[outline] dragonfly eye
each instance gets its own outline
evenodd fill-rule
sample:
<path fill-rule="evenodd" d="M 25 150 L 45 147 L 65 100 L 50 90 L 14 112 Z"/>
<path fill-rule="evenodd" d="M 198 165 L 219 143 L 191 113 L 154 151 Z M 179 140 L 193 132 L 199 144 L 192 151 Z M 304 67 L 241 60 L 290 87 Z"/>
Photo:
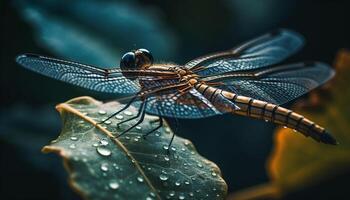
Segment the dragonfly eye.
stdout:
<path fill-rule="evenodd" d="M 125 53 L 122 57 L 120 62 L 120 66 L 122 70 L 135 69 L 136 69 L 137 65 L 136 67 L 136 57 L 134 52 L 129 52 Z"/>
<path fill-rule="evenodd" d="M 152 65 L 153 63 L 153 57 L 151 53 L 146 49 L 139 49 L 135 51 L 137 65 L 141 67 L 142 68 L 146 68 Z"/>

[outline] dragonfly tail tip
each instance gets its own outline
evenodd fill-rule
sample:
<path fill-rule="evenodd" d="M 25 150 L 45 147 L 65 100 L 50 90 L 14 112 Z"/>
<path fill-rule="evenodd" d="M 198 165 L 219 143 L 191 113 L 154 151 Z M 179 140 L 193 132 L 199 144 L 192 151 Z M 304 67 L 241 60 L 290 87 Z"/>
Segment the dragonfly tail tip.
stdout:
<path fill-rule="evenodd" d="M 339 144 L 335 138 L 327 131 L 323 133 L 320 138 L 321 142 L 322 142 L 326 144 L 337 145 Z"/>

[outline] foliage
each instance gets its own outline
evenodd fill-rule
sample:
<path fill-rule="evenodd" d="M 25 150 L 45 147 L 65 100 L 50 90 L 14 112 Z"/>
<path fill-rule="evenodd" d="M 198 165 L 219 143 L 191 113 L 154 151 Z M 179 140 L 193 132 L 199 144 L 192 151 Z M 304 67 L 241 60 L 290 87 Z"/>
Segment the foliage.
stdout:
<path fill-rule="evenodd" d="M 167 125 L 144 139 L 143 135 L 159 124 L 158 118 L 146 115 L 144 122 L 123 136 L 117 138 L 116 135 L 134 124 L 135 120 L 124 123 L 118 127 L 117 123 L 133 116 L 136 112 L 136 108 L 132 107 L 102 124 L 97 124 L 115 111 L 120 109 L 124 106 L 116 102 L 112 102 L 104 104 L 88 97 L 80 97 L 57 106 L 63 121 L 63 128 L 60 136 L 49 145 L 43 148 L 43 152 L 55 152 L 64 158 L 66 168 L 70 174 L 70 183 L 73 188 L 84 197 L 91 199 L 157 199 L 173 198 L 182 199 L 222 199 L 226 196 L 227 186 L 222 178 L 219 168 L 213 163 L 199 155 L 190 141 L 176 136 L 168 154 L 167 148 L 172 132 Z"/>

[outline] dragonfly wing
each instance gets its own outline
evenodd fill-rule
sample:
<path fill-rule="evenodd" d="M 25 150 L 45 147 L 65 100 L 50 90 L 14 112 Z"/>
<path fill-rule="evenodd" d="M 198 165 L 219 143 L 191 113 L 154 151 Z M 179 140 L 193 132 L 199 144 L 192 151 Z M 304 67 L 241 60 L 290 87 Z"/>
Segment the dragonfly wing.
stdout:
<path fill-rule="evenodd" d="M 223 114 L 215 108 L 208 100 L 195 89 L 192 89 L 187 92 L 183 93 L 175 93 L 178 91 L 174 90 L 170 91 L 164 94 L 148 97 L 146 109 L 148 113 L 152 114 L 166 117 L 183 118 L 202 118 L 220 114 Z"/>
<path fill-rule="evenodd" d="M 284 29 L 269 33 L 247 42 L 231 50 L 207 55 L 193 60 L 184 65 L 188 68 L 203 67 L 200 71 L 196 72 L 199 75 L 204 76 L 215 75 L 235 71 L 250 70 L 278 63 L 285 59 L 299 50 L 303 44 L 303 37 L 292 31 Z"/>
<path fill-rule="evenodd" d="M 234 73 L 209 77 L 202 79 L 209 82 L 221 82 L 224 84 L 218 87 L 222 89 L 230 91 L 238 94 L 273 103 L 278 105 L 286 103 L 304 94 L 329 80 L 334 74 L 334 70 L 329 65 L 319 62 L 310 62 L 306 63 L 300 63 L 278 66 L 259 70 L 253 73 L 241 74 L 243 73 Z"/>
<path fill-rule="evenodd" d="M 137 81 L 132 81 L 124 77 L 119 69 L 108 70 L 89 65 L 79 63 L 75 62 L 62 60 L 38 55 L 30 54 L 25 54 L 17 57 L 16 60 L 19 64 L 26 68 L 44 75 L 52 78 L 56 79 L 82 87 L 93 90 L 106 93 L 135 93 L 141 89 Z"/>

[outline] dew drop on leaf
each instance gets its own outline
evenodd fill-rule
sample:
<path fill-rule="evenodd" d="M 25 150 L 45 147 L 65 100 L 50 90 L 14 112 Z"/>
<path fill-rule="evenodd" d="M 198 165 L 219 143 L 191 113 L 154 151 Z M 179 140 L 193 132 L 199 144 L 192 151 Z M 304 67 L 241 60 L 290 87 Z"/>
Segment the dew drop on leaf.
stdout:
<path fill-rule="evenodd" d="M 73 141 L 77 141 L 79 139 L 77 138 L 78 137 L 72 136 L 69 138 Z"/>
<path fill-rule="evenodd" d="M 139 176 L 138 178 L 137 176 L 137 181 L 141 183 L 145 181 L 144 180 L 143 177 Z"/>
<path fill-rule="evenodd" d="M 115 118 L 119 120 L 122 120 L 124 117 L 121 115 L 116 115 L 116 117 Z"/>
<path fill-rule="evenodd" d="M 174 191 L 170 191 L 169 194 L 169 196 L 173 197 L 174 195 L 175 197 L 175 192 Z"/>
<path fill-rule="evenodd" d="M 179 195 L 179 200 L 184 200 L 185 198 L 186 197 L 182 194 Z"/>
<path fill-rule="evenodd" d="M 159 176 L 160 180 L 164 181 L 168 180 L 168 176 L 164 174 L 162 174 Z"/>
<path fill-rule="evenodd" d="M 152 197 L 156 197 L 156 194 L 154 192 L 150 192 L 150 194 L 148 194 Z"/>
<path fill-rule="evenodd" d="M 119 188 L 119 184 L 115 181 L 113 181 L 109 183 L 109 187 L 112 189 L 114 189 L 114 190 Z"/>
<path fill-rule="evenodd" d="M 75 149 L 76 147 L 76 145 L 74 144 L 72 144 L 69 146 L 71 149 Z"/>
<path fill-rule="evenodd" d="M 106 163 L 101 164 L 101 167 L 100 167 L 102 171 L 106 172 L 107 170 L 108 172 L 108 164 Z"/>
<path fill-rule="evenodd" d="M 98 113 L 101 115 L 105 115 L 106 113 L 107 112 L 103 110 L 99 110 Z"/>
<path fill-rule="evenodd" d="M 124 114 L 128 116 L 132 116 L 133 113 L 130 111 L 124 111 Z"/>
<path fill-rule="evenodd" d="M 99 154 L 103 156 L 110 156 L 111 155 L 111 151 L 108 149 L 104 147 L 100 146 L 98 147 L 96 148 L 98 149 L 96 149 Z"/>
<path fill-rule="evenodd" d="M 108 141 L 103 139 L 101 141 L 100 139 L 100 144 L 101 146 L 105 146 L 108 145 Z"/>
<path fill-rule="evenodd" d="M 180 186 L 182 184 L 178 181 L 176 181 L 175 184 L 176 186 Z"/>

